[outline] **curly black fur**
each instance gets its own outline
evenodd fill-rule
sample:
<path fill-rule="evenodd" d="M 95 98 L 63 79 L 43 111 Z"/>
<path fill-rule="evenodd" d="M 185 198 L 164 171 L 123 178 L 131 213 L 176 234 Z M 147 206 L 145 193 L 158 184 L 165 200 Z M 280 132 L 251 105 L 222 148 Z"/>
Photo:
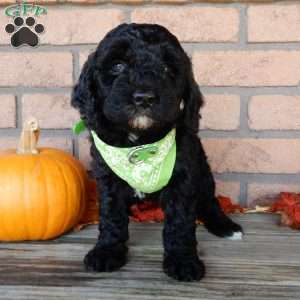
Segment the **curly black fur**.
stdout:
<path fill-rule="evenodd" d="M 203 102 L 202 97 L 194 78 L 190 61 L 175 36 L 162 26 L 143 24 L 122 24 L 107 34 L 99 44 L 96 51 L 90 55 L 82 70 L 78 83 L 73 90 L 72 105 L 79 109 L 82 118 L 90 130 L 94 130 L 103 141 L 114 146 L 125 147 L 155 142 L 165 136 L 171 129 L 176 127 L 177 156 L 173 174 L 167 186 L 160 191 L 146 196 L 160 202 L 165 213 L 165 220 L 163 233 L 164 253 L 163 267 L 166 274 L 179 280 L 185 281 L 200 280 L 205 274 L 204 264 L 199 260 L 196 247 L 195 221 L 199 216 L 210 232 L 222 237 L 230 237 L 236 232 L 241 232 L 242 228 L 230 220 L 221 210 L 215 196 L 215 183 L 202 146 L 197 135 L 199 124 L 199 110 Z M 135 196 L 135 191 L 125 182 L 114 174 L 106 164 L 92 142 L 91 153 L 93 158 L 92 167 L 101 195 L 100 223 L 99 227 L 100 233 L 97 244 L 87 255 L 84 261 L 87 269 L 98 271 L 111 271 L 119 268 L 126 263 L 128 232 L 128 210 L 133 201 L 139 201 Z M 133 101 L 136 91 L 151 94 L 151 105 L 145 97 L 141 106 Z"/>

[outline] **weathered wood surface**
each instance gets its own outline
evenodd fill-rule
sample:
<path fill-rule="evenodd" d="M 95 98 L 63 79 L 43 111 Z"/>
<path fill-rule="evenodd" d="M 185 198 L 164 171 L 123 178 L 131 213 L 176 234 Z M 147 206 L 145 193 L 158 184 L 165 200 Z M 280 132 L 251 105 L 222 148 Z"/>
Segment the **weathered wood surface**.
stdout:
<path fill-rule="evenodd" d="M 162 253 L 161 238 L 162 224 L 131 224 L 130 253 L 128 264 L 118 272 L 101 274 L 85 272 L 82 263 L 83 256 L 94 244 L 97 234 L 96 225 L 75 233 L 71 233 L 53 241 L 28 243 L 0 243 L 0 299 L 65 299 L 158 299 L 203 299 L 207 300 L 218 299 L 222 300 L 227 299 L 247 300 L 265 299 L 272 300 L 281 299 L 285 300 L 300 299 L 300 232 L 277 226 L 279 217 L 272 215 L 249 215 L 233 217 L 244 226 L 245 234 L 244 241 L 230 241 L 217 238 L 206 232 L 202 226 L 198 227 L 199 252 L 202 259 L 206 262 L 207 270 L 206 278 L 200 282 L 192 283 L 179 283 L 165 276 L 161 268 Z"/>

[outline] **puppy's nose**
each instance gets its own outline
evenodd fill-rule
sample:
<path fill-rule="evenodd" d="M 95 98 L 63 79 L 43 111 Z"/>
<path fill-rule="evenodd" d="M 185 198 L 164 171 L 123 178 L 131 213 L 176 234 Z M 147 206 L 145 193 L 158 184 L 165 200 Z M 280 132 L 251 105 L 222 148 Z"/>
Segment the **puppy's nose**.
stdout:
<path fill-rule="evenodd" d="M 155 94 L 151 91 L 149 91 L 145 92 L 137 91 L 133 94 L 133 98 L 136 105 L 141 106 L 145 105 L 146 106 L 152 106 L 156 99 Z"/>

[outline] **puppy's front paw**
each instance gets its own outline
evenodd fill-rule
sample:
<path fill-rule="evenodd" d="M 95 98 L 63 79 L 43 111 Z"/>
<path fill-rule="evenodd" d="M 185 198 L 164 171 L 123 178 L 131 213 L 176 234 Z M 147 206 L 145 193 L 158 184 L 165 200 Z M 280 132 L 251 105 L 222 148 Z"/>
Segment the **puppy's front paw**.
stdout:
<path fill-rule="evenodd" d="M 188 256 L 174 255 L 175 254 L 170 255 L 166 254 L 164 258 L 163 265 L 164 272 L 169 276 L 180 281 L 199 281 L 204 277 L 205 273 L 205 267 L 202 261 L 198 257 L 197 255 Z"/>
<path fill-rule="evenodd" d="M 109 248 L 104 248 L 96 245 L 93 249 L 88 252 L 84 259 L 84 263 L 87 271 L 91 271 L 104 272 L 109 272 L 114 271 L 119 269 L 126 264 L 128 248 L 124 244 L 120 244 Z"/>

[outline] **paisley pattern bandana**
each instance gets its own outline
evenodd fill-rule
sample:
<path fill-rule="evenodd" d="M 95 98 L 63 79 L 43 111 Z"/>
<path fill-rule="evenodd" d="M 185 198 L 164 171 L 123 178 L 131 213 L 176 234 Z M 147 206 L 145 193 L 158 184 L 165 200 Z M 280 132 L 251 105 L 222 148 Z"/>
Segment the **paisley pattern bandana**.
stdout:
<path fill-rule="evenodd" d="M 158 191 L 168 183 L 172 175 L 176 157 L 175 128 L 164 137 L 164 138 L 157 142 L 140 146 L 125 148 L 113 147 L 101 141 L 94 131 L 91 132 L 97 149 L 107 164 L 112 170 L 117 175 L 129 184 L 130 186 L 138 191 L 145 193 L 152 193 Z"/>
<path fill-rule="evenodd" d="M 140 192 L 145 193 L 152 193 L 158 191 L 167 185 L 172 175 L 176 159 L 176 143 L 175 138 L 176 134 L 176 130 L 172 129 L 164 138 L 154 143 L 139 146 L 123 148 L 111 146 L 101 140 L 94 131 L 91 131 L 92 136 L 97 149 L 106 163 L 114 173 L 128 183 L 131 187 Z M 84 129 L 77 130 L 75 129 L 83 125 L 81 120 L 74 128 L 74 133 L 79 133 Z"/>

